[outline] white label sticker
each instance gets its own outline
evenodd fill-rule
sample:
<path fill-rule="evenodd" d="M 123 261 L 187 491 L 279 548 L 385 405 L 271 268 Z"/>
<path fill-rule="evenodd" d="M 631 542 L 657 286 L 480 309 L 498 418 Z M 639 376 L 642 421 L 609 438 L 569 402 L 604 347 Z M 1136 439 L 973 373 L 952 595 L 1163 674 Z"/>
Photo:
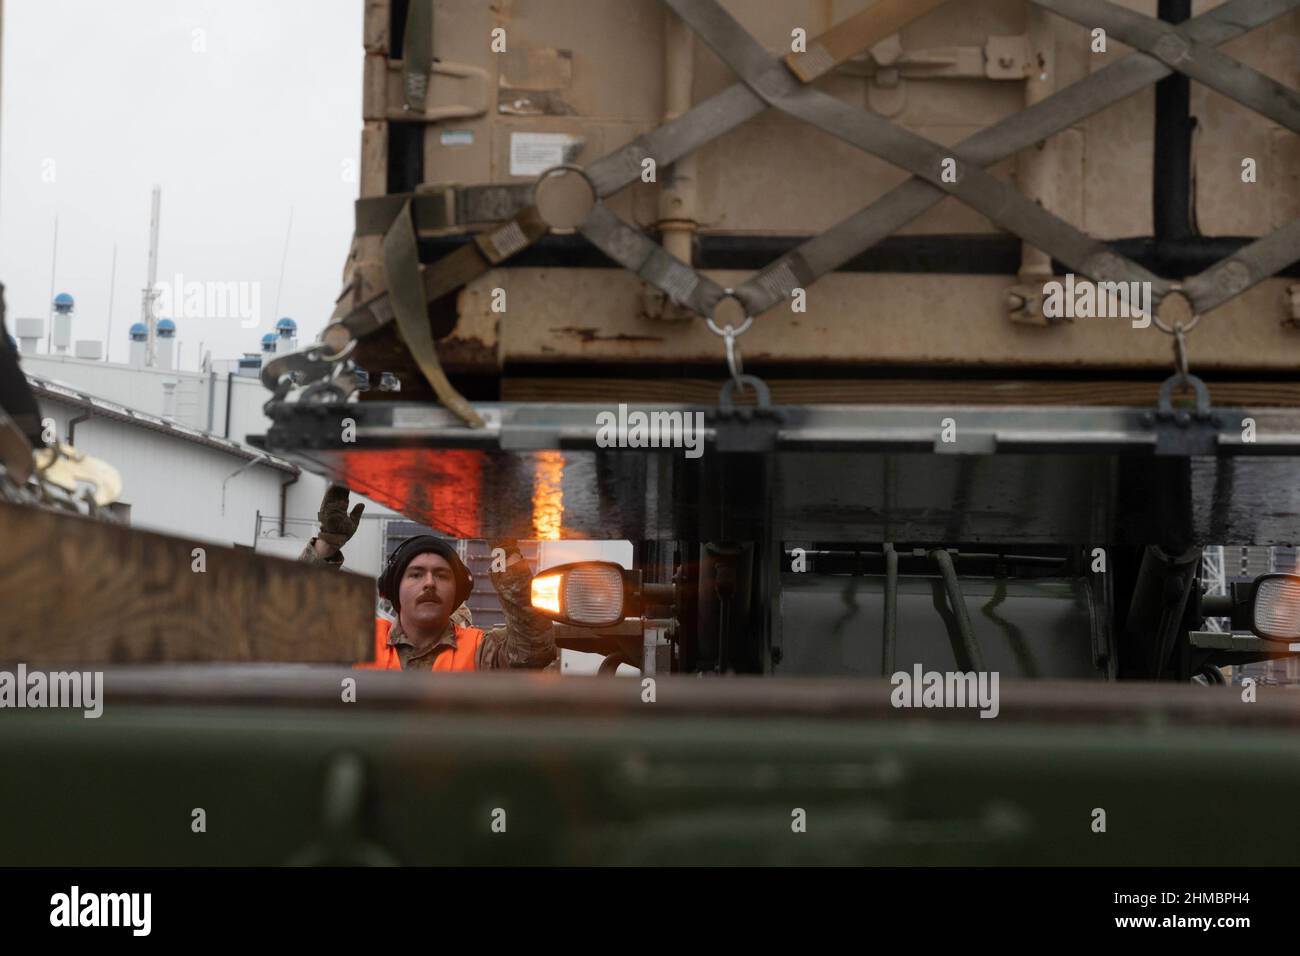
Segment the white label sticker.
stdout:
<path fill-rule="evenodd" d="M 450 145 L 455 146 L 472 145 L 474 141 L 474 134 L 472 130 L 445 130 L 440 133 L 440 141 L 441 145 Z"/>
<path fill-rule="evenodd" d="M 571 161 L 579 150 L 582 140 L 564 133 L 512 133 L 510 143 L 510 176 L 536 176 L 550 168 Z"/>
<path fill-rule="evenodd" d="M 441 427 L 451 423 L 454 419 L 451 413 L 441 408 L 401 405 L 393 409 L 392 424 L 393 428 L 406 428 L 413 429 Z"/>
<path fill-rule="evenodd" d="M 459 427 L 463 424 L 450 410 L 440 407 L 420 405 L 398 404 L 392 411 L 392 427 L 406 429 L 436 429 Z M 501 422 L 499 410 L 477 408 L 488 430 L 499 429 Z"/>

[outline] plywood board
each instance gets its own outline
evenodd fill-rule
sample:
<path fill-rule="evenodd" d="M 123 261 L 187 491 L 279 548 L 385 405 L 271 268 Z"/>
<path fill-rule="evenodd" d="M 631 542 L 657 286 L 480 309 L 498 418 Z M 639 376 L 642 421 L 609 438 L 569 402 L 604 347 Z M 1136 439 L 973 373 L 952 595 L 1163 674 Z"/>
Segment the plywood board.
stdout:
<path fill-rule="evenodd" d="M 370 658 L 373 646 L 374 584 L 366 577 L 236 549 L 182 539 L 49 510 L 0 502 L 0 607 L 5 608 L 0 633 L 0 661 L 32 665 L 180 662 L 348 662 Z"/>

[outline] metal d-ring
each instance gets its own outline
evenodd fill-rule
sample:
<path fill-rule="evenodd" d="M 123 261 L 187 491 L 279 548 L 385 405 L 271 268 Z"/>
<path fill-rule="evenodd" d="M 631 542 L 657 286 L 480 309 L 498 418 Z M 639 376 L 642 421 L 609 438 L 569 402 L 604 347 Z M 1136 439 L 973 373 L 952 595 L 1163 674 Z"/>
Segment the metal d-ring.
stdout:
<path fill-rule="evenodd" d="M 1187 383 L 1189 379 L 1189 374 L 1185 334 L 1187 330 L 1183 326 L 1181 322 L 1175 322 L 1173 329 L 1176 367 L 1178 378 L 1181 383 Z"/>
<path fill-rule="evenodd" d="M 584 167 L 574 163 L 561 163 L 543 170 L 532 185 L 532 200 L 540 218 L 553 233 L 560 235 L 572 234 L 588 221 L 600 199 L 595 186 Z M 546 197 L 545 183 L 551 182 L 554 189 L 554 178 L 576 173 L 585 185 L 587 194 L 579 197 L 560 197 L 558 208 L 553 200 L 549 201 Z"/>
<path fill-rule="evenodd" d="M 722 327 L 718 326 L 711 316 L 706 318 L 706 325 L 710 330 L 724 339 L 728 367 L 733 381 L 739 384 L 743 374 L 743 363 L 736 344 L 736 339 L 750 328 L 753 322 L 753 317 L 748 315 L 738 329 L 729 323 Z M 733 289 L 724 289 L 724 295 L 735 298 Z"/>
<path fill-rule="evenodd" d="M 1173 324 L 1175 361 L 1176 371 L 1160 387 L 1157 403 L 1157 417 L 1165 421 L 1176 421 L 1181 427 L 1189 423 L 1190 419 L 1185 411 L 1175 411 L 1172 402 L 1174 392 L 1190 388 L 1196 398 L 1194 416 L 1197 421 L 1212 421 L 1211 402 L 1208 388 L 1203 381 L 1189 372 L 1185 334 L 1186 330 L 1180 320 Z"/>
<path fill-rule="evenodd" d="M 1172 376 L 1160 386 L 1157 401 L 1157 414 L 1160 419 L 1178 421 L 1177 415 L 1187 416 L 1185 412 L 1175 412 L 1172 401 L 1175 388 L 1190 386 L 1195 396 L 1195 418 L 1199 421 L 1211 420 L 1212 414 L 1211 400 L 1208 388 L 1202 380 L 1195 376 L 1189 374 L 1185 380 L 1181 380 L 1176 376 Z M 1184 417 L 1180 424 L 1190 420 Z"/>
<path fill-rule="evenodd" d="M 724 382 L 720 391 L 719 402 L 720 408 L 729 410 L 733 408 L 734 399 L 733 393 L 742 394 L 747 386 L 754 390 L 756 397 L 757 405 L 761 408 L 771 407 L 770 391 L 766 383 L 761 379 L 752 375 L 742 375 Z"/>
<path fill-rule="evenodd" d="M 1179 321 L 1172 327 L 1165 323 L 1158 315 L 1159 302 L 1152 307 L 1152 319 L 1157 328 L 1167 334 L 1174 335 L 1180 326 L 1184 333 L 1190 333 L 1200 321 L 1201 317 L 1200 313 L 1193 311 L 1190 322 L 1185 326 Z M 1167 294 L 1178 293 L 1186 298 L 1180 283 L 1171 283 L 1165 295 L 1161 297 L 1161 302 Z"/>

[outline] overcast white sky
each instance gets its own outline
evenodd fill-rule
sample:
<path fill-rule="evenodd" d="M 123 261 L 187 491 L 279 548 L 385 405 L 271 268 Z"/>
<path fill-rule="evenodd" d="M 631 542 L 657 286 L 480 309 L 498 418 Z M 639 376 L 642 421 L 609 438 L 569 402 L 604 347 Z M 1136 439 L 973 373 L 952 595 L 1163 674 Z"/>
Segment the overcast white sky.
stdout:
<path fill-rule="evenodd" d="M 112 304 L 111 361 L 126 361 L 129 326 L 140 318 L 142 290 L 146 282 L 151 187 L 163 187 L 158 280 L 259 283 L 261 325 L 243 329 L 238 318 L 177 318 L 183 367 L 196 368 L 200 340 L 216 360 L 252 350 L 280 314 L 297 319 L 302 341 L 314 337 L 331 313 L 351 235 L 361 123 L 363 0 L 4 0 L 2 112 L 0 116 L 0 272 L 11 319 L 47 316 L 55 216 L 59 222 L 55 291 L 72 293 L 77 302 L 73 339 L 105 339 L 108 330 L 113 251 L 117 244 L 116 285 Z M 273 312 L 291 206 L 293 221 L 278 314 Z"/>

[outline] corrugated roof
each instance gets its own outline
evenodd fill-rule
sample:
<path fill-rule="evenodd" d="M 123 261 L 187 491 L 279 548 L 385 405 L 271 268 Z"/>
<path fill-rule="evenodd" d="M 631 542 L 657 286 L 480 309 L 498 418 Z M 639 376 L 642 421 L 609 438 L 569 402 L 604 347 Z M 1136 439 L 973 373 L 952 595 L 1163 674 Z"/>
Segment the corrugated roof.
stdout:
<path fill-rule="evenodd" d="M 223 452 L 247 461 L 257 460 L 268 467 L 295 475 L 302 471 L 291 462 L 247 447 L 235 441 L 190 428 L 32 375 L 26 375 L 28 382 L 36 396 L 51 399 L 88 411 L 93 415 L 162 433 L 182 441 L 190 442 Z"/>

